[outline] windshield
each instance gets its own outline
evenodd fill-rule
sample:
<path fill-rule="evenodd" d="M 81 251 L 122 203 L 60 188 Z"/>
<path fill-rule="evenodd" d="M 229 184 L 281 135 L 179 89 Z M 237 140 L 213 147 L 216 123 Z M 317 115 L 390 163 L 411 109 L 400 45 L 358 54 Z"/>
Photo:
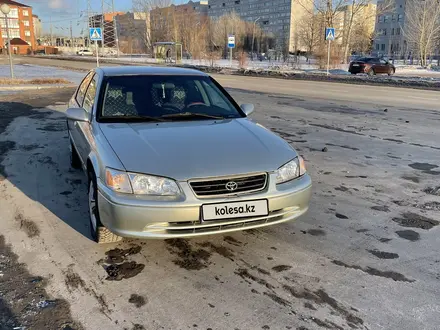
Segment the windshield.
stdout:
<path fill-rule="evenodd" d="M 120 122 L 136 120 L 141 121 L 206 120 L 210 119 L 239 118 L 243 116 L 226 94 L 217 85 L 210 77 L 196 76 L 168 76 L 146 75 L 144 76 L 121 76 L 109 77 L 105 83 L 105 89 L 99 120 L 108 120 Z"/>

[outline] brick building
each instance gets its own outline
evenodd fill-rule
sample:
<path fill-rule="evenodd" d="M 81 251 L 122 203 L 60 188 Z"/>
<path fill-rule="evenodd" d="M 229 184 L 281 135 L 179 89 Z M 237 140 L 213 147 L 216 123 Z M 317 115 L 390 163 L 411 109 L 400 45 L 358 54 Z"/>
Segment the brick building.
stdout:
<path fill-rule="evenodd" d="M 7 0 L 1 0 L 1 4 L 2 3 L 9 5 L 11 10 L 8 16 L 9 34 L 11 39 L 18 38 L 26 42 L 31 50 L 35 49 L 35 36 L 33 18 L 32 7 L 15 1 Z M 0 41 L 1 48 L 5 48 L 5 45 L 7 45 L 7 38 L 6 23 L 4 14 L 0 12 L 0 24 L 1 28 Z M 26 46 L 21 42 L 20 41 L 20 50 Z"/>
<path fill-rule="evenodd" d="M 150 36 L 149 13 L 135 12 L 127 12 L 126 14 L 114 16 L 114 20 L 116 21 L 116 29 L 118 36 L 120 51 L 127 54 L 138 53 L 144 53 L 148 51 Z"/>

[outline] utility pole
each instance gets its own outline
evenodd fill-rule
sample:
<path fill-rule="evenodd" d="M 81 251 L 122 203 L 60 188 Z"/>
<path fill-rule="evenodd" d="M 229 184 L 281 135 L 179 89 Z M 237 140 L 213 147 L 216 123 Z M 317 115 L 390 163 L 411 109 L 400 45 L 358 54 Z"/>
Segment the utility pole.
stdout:
<path fill-rule="evenodd" d="M 259 17 L 254 21 L 253 28 L 252 39 L 251 56 L 251 61 L 253 61 L 254 57 L 254 41 L 255 29 L 257 21 L 261 19 L 261 17 Z"/>
<path fill-rule="evenodd" d="M 90 27 L 95 27 L 95 25 L 94 18 L 91 23 L 90 18 L 92 13 L 91 8 L 91 0 L 88 0 L 87 3 L 87 12 L 86 25 L 84 43 L 84 48 L 86 45 L 86 36 L 88 36 L 89 35 Z M 88 39 L 88 46 L 90 49 L 91 45 L 91 41 L 89 36 Z M 93 24 L 93 26 L 90 25 Z"/>
<path fill-rule="evenodd" d="M 72 21 L 70 21 L 70 47 L 73 47 L 73 34 Z"/>
<path fill-rule="evenodd" d="M 106 39 L 105 36 L 106 30 L 104 24 L 105 26 L 105 0 L 102 0 L 102 7 L 101 24 L 100 28 L 101 27 L 102 38 L 101 42 L 102 56 L 104 56 L 104 48 Z"/>
<path fill-rule="evenodd" d="M 10 13 L 10 9 L 9 5 L 5 4 L 2 4 L 0 7 L 1 12 L 4 14 L 6 24 L 6 28 L 8 43 L 9 62 L 10 66 L 10 71 L 11 79 L 14 79 L 14 74 L 12 58 L 12 54 L 11 41 L 9 29 L 8 20 L 8 14 Z"/>
<path fill-rule="evenodd" d="M 53 30 L 52 21 L 52 17 L 50 17 L 50 46 L 53 46 Z"/>
<path fill-rule="evenodd" d="M 117 57 L 119 57 L 120 53 L 119 47 L 119 43 L 117 27 L 116 17 L 117 16 L 113 17 L 114 29 L 114 33 L 115 43 L 117 51 Z M 112 12 L 114 12 L 115 11 L 114 0 L 112 0 Z M 134 16 L 134 11 L 133 14 Z"/>

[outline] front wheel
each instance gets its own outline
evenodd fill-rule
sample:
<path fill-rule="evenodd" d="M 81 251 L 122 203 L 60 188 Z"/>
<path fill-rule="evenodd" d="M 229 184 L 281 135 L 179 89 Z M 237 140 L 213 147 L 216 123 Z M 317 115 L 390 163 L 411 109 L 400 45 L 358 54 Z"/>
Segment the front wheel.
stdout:
<path fill-rule="evenodd" d="M 388 76 L 390 76 L 394 75 L 395 71 L 395 69 L 390 68 L 388 72 Z"/>
<path fill-rule="evenodd" d="M 109 243 L 113 243 L 121 241 L 123 237 L 116 235 L 102 225 L 99 214 L 98 203 L 97 194 L 98 196 L 97 188 L 96 177 L 94 173 L 89 173 L 89 191 L 88 195 L 89 205 L 89 213 L 91 233 L 92 237 L 94 241 L 100 244 Z"/>
<path fill-rule="evenodd" d="M 376 74 L 374 70 L 375 69 L 370 69 L 367 74 L 370 76 L 374 76 Z"/>

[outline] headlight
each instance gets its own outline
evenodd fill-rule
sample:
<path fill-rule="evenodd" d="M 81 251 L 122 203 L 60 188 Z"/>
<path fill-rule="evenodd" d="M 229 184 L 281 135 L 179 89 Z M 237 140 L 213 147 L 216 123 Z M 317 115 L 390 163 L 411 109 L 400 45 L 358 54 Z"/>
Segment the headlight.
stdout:
<path fill-rule="evenodd" d="M 145 195 L 170 196 L 174 196 L 180 194 L 180 189 L 176 182 L 173 180 L 161 177 L 139 174 L 130 173 L 129 176 L 133 189 L 134 194 Z"/>
<path fill-rule="evenodd" d="M 303 175 L 306 173 L 306 169 L 304 159 L 300 156 L 298 156 L 298 157 L 284 165 L 278 169 L 277 174 L 276 183 L 279 184 L 289 181 L 290 181 Z"/>
<path fill-rule="evenodd" d="M 171 196 L 179 195 L 182 192 L 176 182 L 170 179 L 154 176 L 133 173 L 129 173 L 108 168 L 106 170 L 106 186 L 117 192 L 142 195 Z"/>

